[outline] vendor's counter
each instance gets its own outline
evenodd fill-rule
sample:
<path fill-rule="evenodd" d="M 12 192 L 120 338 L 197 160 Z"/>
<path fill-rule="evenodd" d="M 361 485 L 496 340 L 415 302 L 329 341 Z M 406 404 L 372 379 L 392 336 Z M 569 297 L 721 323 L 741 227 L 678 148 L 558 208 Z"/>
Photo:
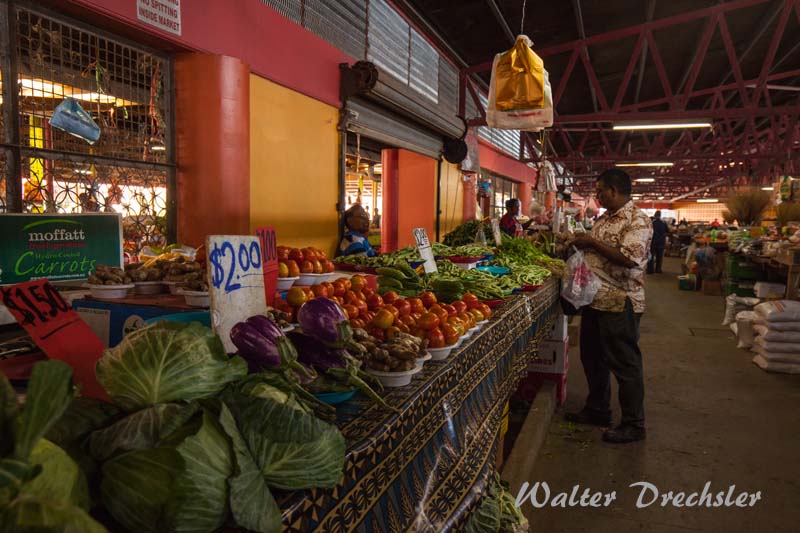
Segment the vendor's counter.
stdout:
<path fill-rule="evenodd" d="M 337 409 L 337 423 L 348 444 L 343 478 L 335 489 L 315 489 L 284 494 L 279 500 L 283 513 L 284 530 L 290 532 L 381 532 L 410 531 L 426 532 L 463 531 L 464 525 L 494 467 L 503 408 L 524 375 L 540 340 L 546 335 L 559 310 L 558 281 L 551 279 L 535 292 L 516 295 L 499 306 L 489 324 L 442 362 L 428 362 L 408 387 L 387 390 L 386 401 L 401 412 L 392 413 L 360 395 Z"/>

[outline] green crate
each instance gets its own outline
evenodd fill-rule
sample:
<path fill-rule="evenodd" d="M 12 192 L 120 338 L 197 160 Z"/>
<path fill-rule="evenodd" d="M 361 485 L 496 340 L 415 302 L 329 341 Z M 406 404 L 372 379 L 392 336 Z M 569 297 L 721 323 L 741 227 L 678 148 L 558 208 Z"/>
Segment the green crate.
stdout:
<path fill-rule="evenodd" d="M 733 281 L 728 281 L 725 285 L 725 295 L 735 294 L 741 297 L 755 297 L 755 293 L 753 283 L 741 283 Z"/>
<path fill-rule="evenodd" d="M 754 264 L 741 257 L 733 255 L 729 255 L 727 260 L 726 269 L 727 276 L 729 279 L 740 280 L 758 280 L 759 268 Z"/>
<path fill-rule="evenodd" d="M 678 286 L 679 290 L 688 291 L 695 291 L 697 286 L 696 277 L 692 276 L 678 276 Z"/>

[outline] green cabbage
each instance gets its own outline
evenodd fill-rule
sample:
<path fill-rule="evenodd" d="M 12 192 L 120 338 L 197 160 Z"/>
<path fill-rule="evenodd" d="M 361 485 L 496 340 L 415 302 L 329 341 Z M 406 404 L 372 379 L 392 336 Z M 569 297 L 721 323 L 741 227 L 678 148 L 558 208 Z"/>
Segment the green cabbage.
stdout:
<path fill-rule="evenodd" d="M 37 497 L 21 496 L 0 514 L 0 533 L 40 533 L 44 532 L 53 533 L 105 533 L 106 529 L 89 516 L 87 512 L 80 508 L 64 503 L 52 501 Z"/>
<path fill-rule="evenodd" d="M 209 532 L 223 525 L 228 513 L 228 478 L 233 475 L 233 468 L 230 443 L 215 418 L 205 411 L 198 413 L 188 422 L 174 429 L 168 427 L 172 419 L 180 420 L 188 407 L 166 405 L 141 411 L 92 436 L 92 449 L 106 442 L 115 451 L 132 450 L 117 454 L 102 465 L 101 493 L 103 501 L 115 519 L 131 531 Z M 110 455 L 112 451 L 102 450 Z"/>
<path fill-rule="evenodd" d="M 188 324 L 165 322 L 160 322 L 131 333 L 116 347 L 106 350 L 103 357 L 98 361 L 96 371 L 98 379 L 115 403 L 129 412 L 157 404 L 212 397 L 222 390 L 227 383 L 236 381 L 247 375 L 247 364 L 239 357 L 228 358 L 218 336 L 209 329 L 197 323 Z"/>
<path fill-rule="evenodd" d="M 45 439 L 41 439 L 35 447 L 30 457 L 30 462 L 42 466 L 42 472 L 33 479 L 22 486 L 22 493 L 43 498 L 50 501 L 59 501 L 72 504 L 85 510 L 89 509 L 90 501 L 87 481 L 85 476 L 76 463 L 66 452 L 56 445 Z"/>

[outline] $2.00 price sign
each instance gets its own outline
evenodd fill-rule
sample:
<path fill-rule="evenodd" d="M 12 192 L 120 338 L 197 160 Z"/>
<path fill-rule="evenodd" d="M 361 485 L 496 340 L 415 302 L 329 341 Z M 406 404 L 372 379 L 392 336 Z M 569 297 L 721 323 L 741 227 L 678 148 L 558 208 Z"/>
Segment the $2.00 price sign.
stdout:
<path fill-rule="evenodd" d="M 426 273 L 438 272 L 438 270 L 427 234 L 426 228 L 415 228 L 413 232 L 419 253 L 421 257 L 425 262 L 423 266 Z"/>
<path fill-rule="evenodd" d="M 230 330 L 236 323 L 257 314 L 265 314 L 266 308 L 262 251 L 257 236 L 226 236 L 207 236 L 206 248 L 208 252 L 208 269 L 212 325 L 229 353 L 235 352 L 236 348 L 230 339 Z"/>
<path fill-rule="evenodd" d="M 275 228 L 270 226 L 256 228 L 255 234 L 259 239 L 262 251 L 264 283 L 266 299 L 267 305 L 273 305 L 276 296 L 278 275 L 277 240 Z"/>
<path fill-rule="evenodd" d="M 41 279 L 0 288 L 0 300 L 48 358 L 62 360 L 73 369 L 74 381 L 81 386 L 81 393 L 85 396 L 105 400 L 109 399 L 105 391 L 96 379 L 95 366 L 102 354 L 105 347 L 100 339 L 63 298 L 56 288 L 45 279 Z"/>

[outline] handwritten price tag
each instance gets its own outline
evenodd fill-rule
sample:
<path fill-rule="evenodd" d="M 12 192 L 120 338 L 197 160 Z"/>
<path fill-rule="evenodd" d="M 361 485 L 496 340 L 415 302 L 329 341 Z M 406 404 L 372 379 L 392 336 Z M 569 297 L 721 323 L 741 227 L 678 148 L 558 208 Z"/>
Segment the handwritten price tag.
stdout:
<path fill-rule="evenodd" d="M 208 236 L 206 244 L 208 255 L 208 270 L 212 325 L 229 353 L 235 352 L 236 348 L 230 340 L 230 330 L 236 323 L 256 314 L 265 314 L 266 304 L 262 253 L 258 238 L 254 236 Z"/>
<path fill-rule="evenodd" d="M 104 348 L 104 344 L 63 298 L 55 287 L 46 280 L 37 280 L 10 286 L 0 287 L 0 299 L 19 323 L 49 358 L 62 360 L 72 367 L 75 382 L 81 386 L 82 394 L 89 397 L 108 400 L 107 395 L 95 377 L 95 365 L 102 355 Z"/>
<path fill-rule="evenodd" d="M 274 301 L 277 289 L 278 271 L 277 244 L 276 232 L 274 227 L 261 227 L 256 229 L 255 233 L 259 240 L 262 251 L 262 255 L 266 303 L 271 306 L 274 305 Z"/>
<path fill-rule="evenodd" d="M 414 228 L 413 233 L 416 241 L 417 247 L 421 257 L 425 262 L 423 266 L 426 273 L 438 272 L 437 266 L 434 257 L 428 237 L 425 228 Z"/>

